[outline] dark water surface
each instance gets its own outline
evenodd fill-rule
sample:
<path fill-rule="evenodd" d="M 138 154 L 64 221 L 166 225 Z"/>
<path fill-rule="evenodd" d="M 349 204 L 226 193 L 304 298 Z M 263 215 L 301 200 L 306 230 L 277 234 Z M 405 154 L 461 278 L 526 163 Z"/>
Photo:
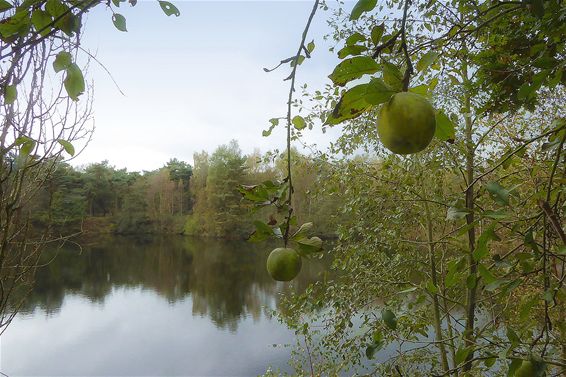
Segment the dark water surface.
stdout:
<path fill-rule="evenodd" d="M 292 284 L 273 282 L 264 268 L 270 246 L 231 241 L 199 240 L 180 236 L 146 240 L 114 237 L 78 247 L 66 247 L 58 251 L 57 259 L 38 272 L 36 287 L 26 305 L 1 338 L 0 371 L 10 376 L 35 375 L 67 376 L 72 375 L 122 376 L 153 375 L 216 376 L 251 376 L 263 373 L 270 366 L 286 370 L 291 348 L 272 345 L 295 343 L 294 334 L 270 317 L 269 310 L 277 308 L 280 296 L 292 290 L 302 291 L 324 268 L 314 260 L 303 263 L 303 271 Z"/>

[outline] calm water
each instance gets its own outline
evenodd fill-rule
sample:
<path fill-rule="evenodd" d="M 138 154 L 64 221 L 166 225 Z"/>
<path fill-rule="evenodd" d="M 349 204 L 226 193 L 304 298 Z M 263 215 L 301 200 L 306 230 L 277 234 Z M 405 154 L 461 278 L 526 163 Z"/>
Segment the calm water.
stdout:
<path fill-rule="evenodd" d="M 83 246 L 82 251 L 75 247 L 60 249 L 54 262 L 38 272 L 36 288 L 24 308 L 1 338 L 1 371 L 9 376 L 30 375 L 96 375 L 100 376 L 123 375 L 250 376 L 263 373 L 269 366 L 286 370 L 291 348 L 277 345 L 294 344 L 294 334 L 269 316 L 269 311 L 277 307 L 281 295 L 293 290 L 303 290 L 324 268 L 314 260 L 303 263 L 303 271 L 292 284 L 275 282 L 266 274 L 265 263 L 270 246 L 260 246 L 242 242 L 204 241 L 180 236 L 160 239 L 137 240 L 130 238 L 113 238 Z"/>

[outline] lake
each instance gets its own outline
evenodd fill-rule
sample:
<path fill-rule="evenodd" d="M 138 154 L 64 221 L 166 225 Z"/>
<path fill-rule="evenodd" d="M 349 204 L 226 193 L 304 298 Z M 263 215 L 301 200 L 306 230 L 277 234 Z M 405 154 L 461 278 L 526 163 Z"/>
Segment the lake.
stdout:
<path fill-rule="evenodd" d="M 204 240 L 178 236 L 141 239 L 122 237 L 110 237 L 99 241 L 68 246 L 44 254 L 44 261 L 57 257 L 37 273 L 36 286 L 23 308 L 1 338 L 0 371 L 10 376 L 35 375 L 68 376 L 72 375 L 109 376 L 179 375 L 188 376 L 251 376 L 261 374 L 269 367 L 286 371 L 291 349 L 296 340 L 293 333 L 271 316 L 271 310 L 276 309 L 282 295 L 305 289 L 324 269 L 320 261 L 304 261 L 301 275 L 291 283 L 274 282 L 266 272 L 265 263 L 272 246 L 235 241 Z"/>

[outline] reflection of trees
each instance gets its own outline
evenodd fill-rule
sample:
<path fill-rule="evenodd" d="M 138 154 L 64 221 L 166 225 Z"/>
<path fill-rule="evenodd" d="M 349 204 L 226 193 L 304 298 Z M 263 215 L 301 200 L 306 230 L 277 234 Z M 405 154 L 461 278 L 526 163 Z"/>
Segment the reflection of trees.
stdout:
<path fill-rule="evenodd" d="M 79 294 L 95 302 L 104 302 L 105 297 L 116 287 L 140 287 L 151 289 L 172 303 L 191 295 L 193 305 L 193 314 L 209 317 L 217 326 L 235 330 L 240 319 L 250 316 L 255 319 L 260 319 L 263 306 L 272 306 L 283 286 L 273 281 L 265 270 L 268 246 L 233 241 L 201 240 L 183 237 L 173 237 L 148 240 L 120 237 L 113 237 L 93 245 L 83 245 L 82 252 L 74 246 L 58 250 L 56 259 L 36 273 L 36 286 L 22 311 L 31 313 L 36 307 L 50 314 L 59 310 L 66 294 Z M 322 270 L 319 263 L 309 261 L 303 264 L 303 270 L 294 284 L 302 290 Z M 44 254 L 46 261 L 53 257 L 54 252 Z"/>

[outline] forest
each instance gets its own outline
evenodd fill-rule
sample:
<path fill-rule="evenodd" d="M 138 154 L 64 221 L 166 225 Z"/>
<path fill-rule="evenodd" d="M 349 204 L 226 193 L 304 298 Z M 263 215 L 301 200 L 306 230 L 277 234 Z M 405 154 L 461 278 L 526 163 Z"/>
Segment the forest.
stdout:
<path fill-rule="evenodd" d="M 566 5 L 564 0 L 479 1 L 457 0 L 358 0 L 353 3 L 314 0 L 302 29 L 293 31 L 297 48 L 262 69 L 267 74 L 283 73 L 285 110 L 269 119 L 257 134 L 267 138 L 281 135 L 281 150 L 244 154 L 236 141 L 194 154 L 192 164 L 173 158 L 157 171 L 129 172 L 105 161 L 78 167 L 68 163 L 93 132 L 87 122 L 93 117 L 92 91 L 84 77 L 79 40 L 83 14 L 103 5 L 110 9 L 112 23 L 119 32 L 127 31 L 122 1 L 29 0 L 0 3 L 0 56 L 3 122 L 0 137 L 0 332 L 11 326 L 29 294 L 38 304 L 47 301 L 34 277 L 54 286 L 60 304 L 65 293 L 84 292 L 99 282 L 103 298 L 124 287 L 150 287 L 170 298 L 193 299 L 193 313 L 210 314 L 217 331 L 223 314 L 245 322 L 244 306 L 211 294 L 210 313 L 201 282 L 207 280 L 233 295 L 243 289 L 256 326 L 263 320 L 258 302 L 266 304 L 268 334 L 277 328 L 272 316 L 293 335 L 288 369 L 264 367 L 265 375 L 334 376 L 494 376 L 521 377 L 564 376 L 566 372 L 566 153 Z M 133 269 L 125 276 L 104 264 L 132 255 L 124 253 L 107 258 L 88 253 L 104 267 L 97 279 L 81 279 L 81 271 L 93 271 L 90 258 L 59 269 L 41 259 L 47 246 L 75 242 L 71 236 L 105 233 L 127 235 L 177 234 L 226 240 L 243 239 L 262 245 L 261 265 L 235 255 L 246 248 L 208 255 L 185 238 L 168 258 L 164 247 L 139 262 L 141 273 Z M 301 82 L 304 67 L 314 61 L 323 47 L 336 59 L 319 87 Z M 310 131 L 336 135 L 325 149 L 306 143 Z M 323 13 L 327 34 L 312 36 L 312 21 Z M 181 13 L 173 3 L 157 1 L 165 15 L 179 17 Z M 152 269 L 174 271 L 176 279 L 166 285 L 167 274 L 146 273 Z M 236 280 L 232 283 L 213 279 L 205 271 Z M 304 284 L 304 271 L 316 271 L 317 277 Z M 271 342 L 242 335 L 242 342 Z M 55 278 L 37 272 L 51 266 Z M 232 268 L 236 261 L 251 262 L 238 270 Z M 71 283 L 64 281 L 65 271 L 73 271 Z M 329 261 L 320 272 L 318 262 Z M 44 90 L 49 82 L 57 90 Z"/>
<path fill-rule="evenodd" d="M 220 146 L 210 154 L 204 151 L 194 154 L 194 167 L 183 161 L 172 159 L 161 168 L 153 171 L 131 172 L 111 166 L 108 161 L 75 167 L 63 161 L 56 161 L 53 172 L 46 180 L 33 200 L 26 205 L 30 220 L 37 230 L 51 228 L 67 235 L 75 233 L 87 236 L 105 234 L 139 235 L 148 234 L 182 234 L 194 236 L 230 239 L 247 239 L 254 230 L 253 222 L 262 216 L 261 211 L 257 211 L 245 202 L 238 188 L 243 185 L 259 184 L 263 182 L 282 179 L 284 172 L 282 157 L 272 153 L 261 154 L 258 150 L 248 156 L 243 153 L 234 139 L 230 144 Z M 337 212 L 341 200 L 336 195 L 316 193 L 319 183 L 329 171 L 313 162 L 310 157 L 293 150 L 293 161 L 297 194 L 294 199 L 298 210 L 296 214 L 300 219 L 317 219 L 316 233 L 330 239 L 336 236 L 335 227 L 339 220 Z"/>

